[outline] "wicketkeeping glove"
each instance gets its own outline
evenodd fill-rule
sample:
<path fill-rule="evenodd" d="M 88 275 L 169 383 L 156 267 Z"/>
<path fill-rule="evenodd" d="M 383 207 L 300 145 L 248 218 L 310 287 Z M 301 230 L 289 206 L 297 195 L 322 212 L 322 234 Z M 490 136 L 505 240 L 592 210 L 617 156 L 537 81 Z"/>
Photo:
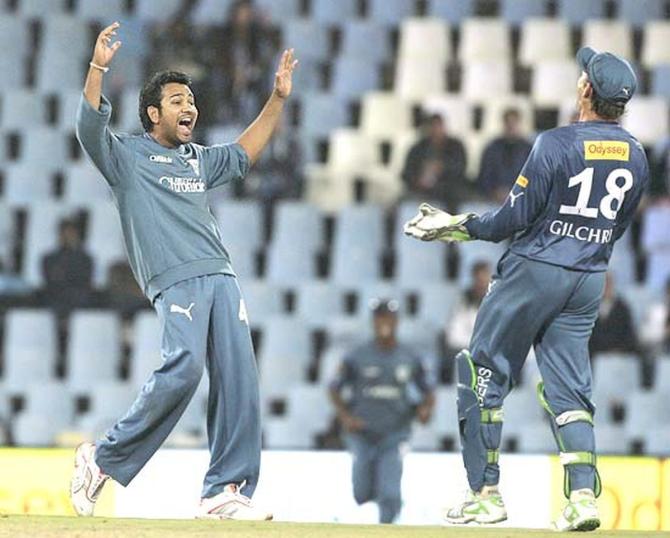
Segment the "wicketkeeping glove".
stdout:
<path fill-rule="evenodd" d="M 467 214 L 453 215 L 433 207 L 425 202 L 419 206 L 419 213 L 404 225 L 404 234 L 423 241 L 429 241 L 438 240 L 446 242 L 458 241 L 459 242 L 472 240 L 464 224 L 469 220 L 476 215 L 472 213 Z"/>

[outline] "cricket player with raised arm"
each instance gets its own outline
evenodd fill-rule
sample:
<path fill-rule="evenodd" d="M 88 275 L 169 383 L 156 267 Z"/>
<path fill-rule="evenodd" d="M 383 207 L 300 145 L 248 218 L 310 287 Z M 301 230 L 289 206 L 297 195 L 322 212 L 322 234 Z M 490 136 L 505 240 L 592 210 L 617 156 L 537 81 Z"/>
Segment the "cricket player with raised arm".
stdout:
<path fill-rule="evenodd" d="M 540 133 L 505 203 L 498 210 L 481 215 L 451 215 L 423 204 L 418 215 L 405 225 L 406 234 L 422 240 L 463 241 L 478 239 L 497 242 L 511 237 L 510 246 L 498 263 L 496 275 L 478 313 L 469 349 L 455 356 L 458 377 L 458 411 L 462 450 L 470 490 L 464 502 L 448 511 L 445 518 L 451 523 L 496 523 L 508 518 L 499 489 L 498 453 L 503 422 L 503 400 L 517 381 L 529 349 L 533 345 L 543 381 L 538 386 L 538 399 L 549 414 L 565 473 L 564 492 L 569 502 L 553 527 L 560 531 L 590 531 L 601 525 L 595 500 L 602 489 L 596 463 L 593 423 L 592 382 L 588 344 L 602 296 L 607 266 L 615 242 L 621 237 L 631 222 L 648 180 L 648 164 L 641 144 L 617 123 L 637 87 L 636 77 L 629 63 L 613 54 L 584 47 L 576 53 L 582 73 L 577 83 L 579 122 Z"/>
<path fill-rule="evenodd" d="M 198 114 L 188 75 L 170 71 L 156 73 L 141 90 L 139 112 L 145 133 L 134 136 L 113 133 L 108 126 L 112 110 L 109 102 L 102 94 L 103 78 L 122 42 L 113 40 L 120 23 L 111 24 L 98 35 L 77 116 L 76 131 L 80 144 L 111 187 L 118 208 L 129 260 L 137 281 L 157 311 L 161 326 L 161 364 L 152 374 L 128 412 L 95 443 L 85 443 L 77 448 L 70 497 L 78 515 L 91 516 L 103 485 L 110 477 L 124 486 L 130 483 L 167 437 L 192 399 L 207 364 L 210 385 L 207 418 L 207 429 L 211 461 L 205 477 L 198 517 L 218 519 L 267 520 L 273 516 L 255 507 L 250 500 L 259 478 L 261 441 L 257 371 L 244 302 L 216 222 L 209 209 L 206 191 L 244 177 L 268 142 L 280 118 L 284 104 L 291 92 L 293 71 L 297 64 L 291 49 L 283 52 L 276 72 L 273 91 L 260 114 L 233 144 L 202 146 L 191 142 Z"/>

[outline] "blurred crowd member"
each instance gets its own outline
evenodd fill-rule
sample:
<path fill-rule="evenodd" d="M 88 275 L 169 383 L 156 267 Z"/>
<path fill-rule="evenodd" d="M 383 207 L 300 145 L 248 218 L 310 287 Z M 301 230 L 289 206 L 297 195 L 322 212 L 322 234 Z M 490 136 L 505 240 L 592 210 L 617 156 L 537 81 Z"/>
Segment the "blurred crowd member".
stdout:
<path fill-rule="evenodd" d="M 380 523 L 393 523 L 401 510 L 401 483 L 403 460 L 403 446 L 409 438 L 411 423 L 415 418 L 424 424 L 430 420 L 434 403 L 433 390 L 426 371 L 414 351 L 398 343 L 396 339 L 398 301 L 383 301 L 373 303 L 374 341 L 352 350 L 344 359 L 337 377 L 331 385 L 331 397 L 341 424 L 346 431 L 346 443 L 353 456 L 352 474 L 354 497 L 359 505 L 373 500 L 379 505 Z M 344 399 L 345 389 L 350 391 L 351 399 Z"/>
<path fill-rule="evenodd" d="M 465 175 L 466 165 L 466 153 L 463 143 L 458 139 L 449 135 L 443 117 L 439 114 L 432 114 L 424 121 L 422 138 L 409 149 L 402 173 L 402 177 L 408 196 L 425 201 L 441 202 L 446 205 L 448 209 L 455 210 L 460 203 L 469 196 L 469 189 Z"/>
<path fill-rule="evenodd" d="M 521 112 L 515 108 L 509 108 L 503 112 L 503 120 L 504 130 L 502 135 L 489 142 L 483 151 L 478 180 L 478 186 L 486 197 L 498 203 L 502 203 L 506 198 L 532 147 L 530 143 L 522 134 L 521 121 Z"/>
<path fill-rule="evenodd" d="M 210 30 L 205 41 L 208 54 L 208 63 L 211 67 L 210 80 L 211 89 L 221 89 L 217 102 L 219 104 L 217 118 L 219 122 L 235 121 L 245 123 L 253 119 L 266 100 L 271 88 L 272 78 L 268 76 L 273 64 L 276 47 L 274 29 L 255 11 L 251 0 L 237 0 L 230 8 L 226 23 L 223 28 L 215 27 Z M 226 103 L 226 107 L 221 107 L 219 103 Z"/>
<path fill-rule="evenodd" d="M 43 296 L 45 303 L 55 310 L 61 317 L 67 315 L 72 309 L 89 305 L 93 292 L 92 280 L 93 268 L 93 260 L 83 247 L 80 229 L 76 222 L 69 220 L 65 220 L 60 223 L 59 238 L 59 245 L 56 250 L 45 255 L 42 261 L 42 269 L 45 286 L 43 292 Z"/>
<path fill-rule="evenodd" d="M 446 323 L 445 332 L 446 357 L 452 358 L 458 352 L 469 347 L 478 309 L 487 292 L 491 279 L 491 267 L 486 261 L 479 261 L 473 264 L 471 271 L 471 285 L 463 294 L 459 302 L 454 309 Z M 453 361 L 449 360 L 446 366 L 450 366 Z"/>
<path fill-rule="evenodd" d="M 612 276 L 609 272 L 606 276 L 605 286 L 597 320 L 593 329 L 589 345 L 591 357 L 599 353 L 614 352 L 636 353 L 639 349 L 638 340 L 630 309 L 624 299 L 617 295 Z"/>
<path fill-rule="evenodd" d="M 666 196 L 670 195 L 670 135 L 659 142 L 654 149 L 651 161 L 651 182 L 649 192 L 652 196 Z"/>
<path fill-rule="evenodd" d="M 247 193 L 267 204 L 271 204 L 278 199 L 287 198 L 299 198 L 302 192 L 303 178 L 301 173 L 303 161 L 301 147 L 292 129 L 286 128 L 286 124 L 282 121 L 278 126 L 273 137 L 266 147 L 265 151 L 255 166 L 254 172 L 244 184 Z"/>
<path fill-rule="evenodd" d="M 119 261 L 110 266 L 107 280 L 106 299 L 108 307 L 117 310 L 123 319 L 130 319 L 138 310 L 150 308 L 150 304 L 137 284 L 130 267 L 126 261 Z"/>
<path fill-rule="evenodd" d="M 670 276 L 670 229 L 670 196 L 661 196 L 654 199 L 643 214 L 641 245 L 647 256 L 646 285 L 653 290 L 661 291 Z"/>
<path fill-rule="evenodd" d="M 640 339 L 653 355 L 670 352 L 670 277 L 666 283 L 664 297 L 650 304 L 647 309 L 645 317 L 640 332 Z"/>

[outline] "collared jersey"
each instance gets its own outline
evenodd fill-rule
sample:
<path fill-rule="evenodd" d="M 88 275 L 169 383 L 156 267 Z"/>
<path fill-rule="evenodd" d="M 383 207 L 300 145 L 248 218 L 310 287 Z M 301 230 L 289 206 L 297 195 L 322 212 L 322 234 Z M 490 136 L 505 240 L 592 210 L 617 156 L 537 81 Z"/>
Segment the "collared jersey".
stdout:
<path fill-rule="evenodd" d="M 648 182 L 649 169 L 645 153 L 640 143 L 616 122 L 588 121 L 550 130 L 540 134 L 505 203 L 498 210 L 473 218 L 465 224 L 472 238 L 497 242 L 513 236 L 509 250 L 523 257 L 576 270 L 595 272 L 606 271 L 615 241 L 621 237 L 631 221 Z"/>
<path fill-rule="evenodd" d="M 191 143 L 172 149 L 162 146 L 149 135 L 134 135 L 116 134 L 110 130 L 111 105 L 103 95 L 99 110 L 94 109 L 82 95 L 77 115 L 77 137 L 82 147 L 111 187 L 119 213 L 130 265 L 141 288 L 151 301 L 164 289 L 180 281 L 203 275 L 220 273 L 234 275 L 229 254 L 223 246 L 217 223 L 210 210 L 207 197 L 208 190 L 245 176 L 250 165 L 247 154 L 239 144 L 204 146 Z"/>

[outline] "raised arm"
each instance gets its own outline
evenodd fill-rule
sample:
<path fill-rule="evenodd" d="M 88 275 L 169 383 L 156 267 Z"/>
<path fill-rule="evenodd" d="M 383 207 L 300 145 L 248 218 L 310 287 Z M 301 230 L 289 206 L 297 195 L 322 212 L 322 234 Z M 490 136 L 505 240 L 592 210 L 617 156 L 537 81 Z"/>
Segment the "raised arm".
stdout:
<path fill-rule="evenodd" d="M 243 148 L 247 154 L 252 165 L 257 160 L 270 139 L 280 119 L 285 101 L 291 93 L 292 85 L 292 74 L 299 61 L 294 59 L 293 48 L 283 51 L 275 77 L 273 92 L 258 116 L 241 135 L 237 141 Z"/>
<path fill-rule="evenodd" d="M 120 26 L 119 22 L 115 22 L 100 32 L 96 41 L 92 58 L 87 75 L 84 88 L 84 95 L 89 104 L 97 111 L 101 103 L 103 75 L 109 69 L 109 65 L 114 55 L 121 45 L 121 41 L 116 41 L 111 44 L 112 37 L 116 35 L 116 31 Z"/>

